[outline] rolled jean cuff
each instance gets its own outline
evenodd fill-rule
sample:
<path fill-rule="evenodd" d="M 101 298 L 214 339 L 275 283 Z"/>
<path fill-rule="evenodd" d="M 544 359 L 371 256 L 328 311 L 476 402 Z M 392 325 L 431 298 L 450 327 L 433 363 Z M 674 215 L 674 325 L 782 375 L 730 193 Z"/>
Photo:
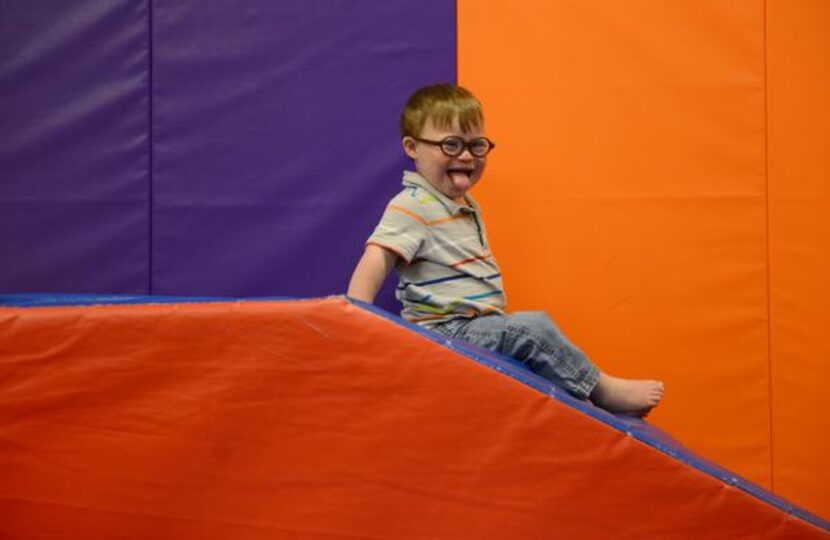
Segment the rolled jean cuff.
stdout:
<path fill-rule="evenodd" d="M 574 383 L 574 388 L 572 394 L 577 398 L 585 400 L 589 399 L 597 385 L 599 380 L 600 372 L 598 368 L 592 365 L 589 370 L 580 381 Z"/>

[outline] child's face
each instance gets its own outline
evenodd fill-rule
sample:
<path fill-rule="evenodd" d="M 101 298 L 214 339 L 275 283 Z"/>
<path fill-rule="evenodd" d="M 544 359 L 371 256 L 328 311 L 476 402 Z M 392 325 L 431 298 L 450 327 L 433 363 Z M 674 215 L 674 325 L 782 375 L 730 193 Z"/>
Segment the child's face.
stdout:
<path fill-rule="evenodd" d="M 416 139 L 439 142 L 450 136 L 460 137 L 465 143 L 484 136 L 481 128 L 473 128 L 466 133 L 461 130 L 456 119 L 452 126 L 440 128 L 434 125 L 432 119 L 428 119 L 418 139 L 408 136 L 403 138 L 404 149 L 408 156 L 413 159 L 418 173 L 422 176 L 434 187 L 450 199 L 460 202 L 463 196 L 482 176 L 486 163 L 486 157 L 475 157 L 467 147 L 458 156 L 452 157 L 445 154 L 439 145 L 422 142 Z"/>

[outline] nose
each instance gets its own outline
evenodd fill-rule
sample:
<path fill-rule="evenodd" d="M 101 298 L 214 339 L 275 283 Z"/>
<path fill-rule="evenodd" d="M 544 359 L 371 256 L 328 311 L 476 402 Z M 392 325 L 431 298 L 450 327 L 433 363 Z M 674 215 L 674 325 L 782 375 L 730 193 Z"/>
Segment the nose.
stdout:
<path fill-rule="evenodd" d="M 460 160 L 461 161 L 471 161 L 475 159 L 475 156 L 473 155 L 468 147 L 464 147 L 462 153 L 458 155 L 456 159 Z"/>

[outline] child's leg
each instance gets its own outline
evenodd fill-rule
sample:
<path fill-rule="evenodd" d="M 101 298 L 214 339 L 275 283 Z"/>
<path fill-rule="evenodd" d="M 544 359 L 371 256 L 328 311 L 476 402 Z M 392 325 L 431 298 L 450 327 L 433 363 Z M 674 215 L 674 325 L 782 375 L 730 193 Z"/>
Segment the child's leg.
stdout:
<path fill-rule="evenodd" d="M 449 329 L 454 333 L 451 337 L 491 350 L 501 353 L 521 361 L 534 372 L 556 383 L 578 398 L 587 399 L 592 393 L 600 378 L 600 372 L 577 347 L 571 344 L 546 315 L 542 312 L 519 312 L 505 316 L 497 315 L 482 316 L 458 325 L 452 322 L 445 327 L 436 329 L 446 334 Z"/>
<path fill-rule="evenodd" d="M 558 384 L 580 399 L 591 399 L 595 404 L 612 412 L 644 415 L 662 399 L 662 383 L 655 381 L 637 381 L 612 377 L 600 372 L 581 350 L 571 343 L 544 312 L 520 312 L 505 316 L 488 316 L 476 318 L 461 327 L 453 337 L 515 358 L 523 362 L 534 372 Z"/>

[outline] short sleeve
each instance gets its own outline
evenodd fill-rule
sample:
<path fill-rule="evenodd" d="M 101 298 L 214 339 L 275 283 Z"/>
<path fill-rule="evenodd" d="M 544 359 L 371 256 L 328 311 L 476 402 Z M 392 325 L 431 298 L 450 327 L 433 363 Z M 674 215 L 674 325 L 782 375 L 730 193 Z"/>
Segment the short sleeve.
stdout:
<path fill-rule="evenodd" d="M 392 200 L 385 210 L 380 222 L 366 243 L 380 246 L 395 252 L 410 264 L 423 244 L 427 234 L 426 220 L 413 208 L 405 206 L 399 198 Z"/>

